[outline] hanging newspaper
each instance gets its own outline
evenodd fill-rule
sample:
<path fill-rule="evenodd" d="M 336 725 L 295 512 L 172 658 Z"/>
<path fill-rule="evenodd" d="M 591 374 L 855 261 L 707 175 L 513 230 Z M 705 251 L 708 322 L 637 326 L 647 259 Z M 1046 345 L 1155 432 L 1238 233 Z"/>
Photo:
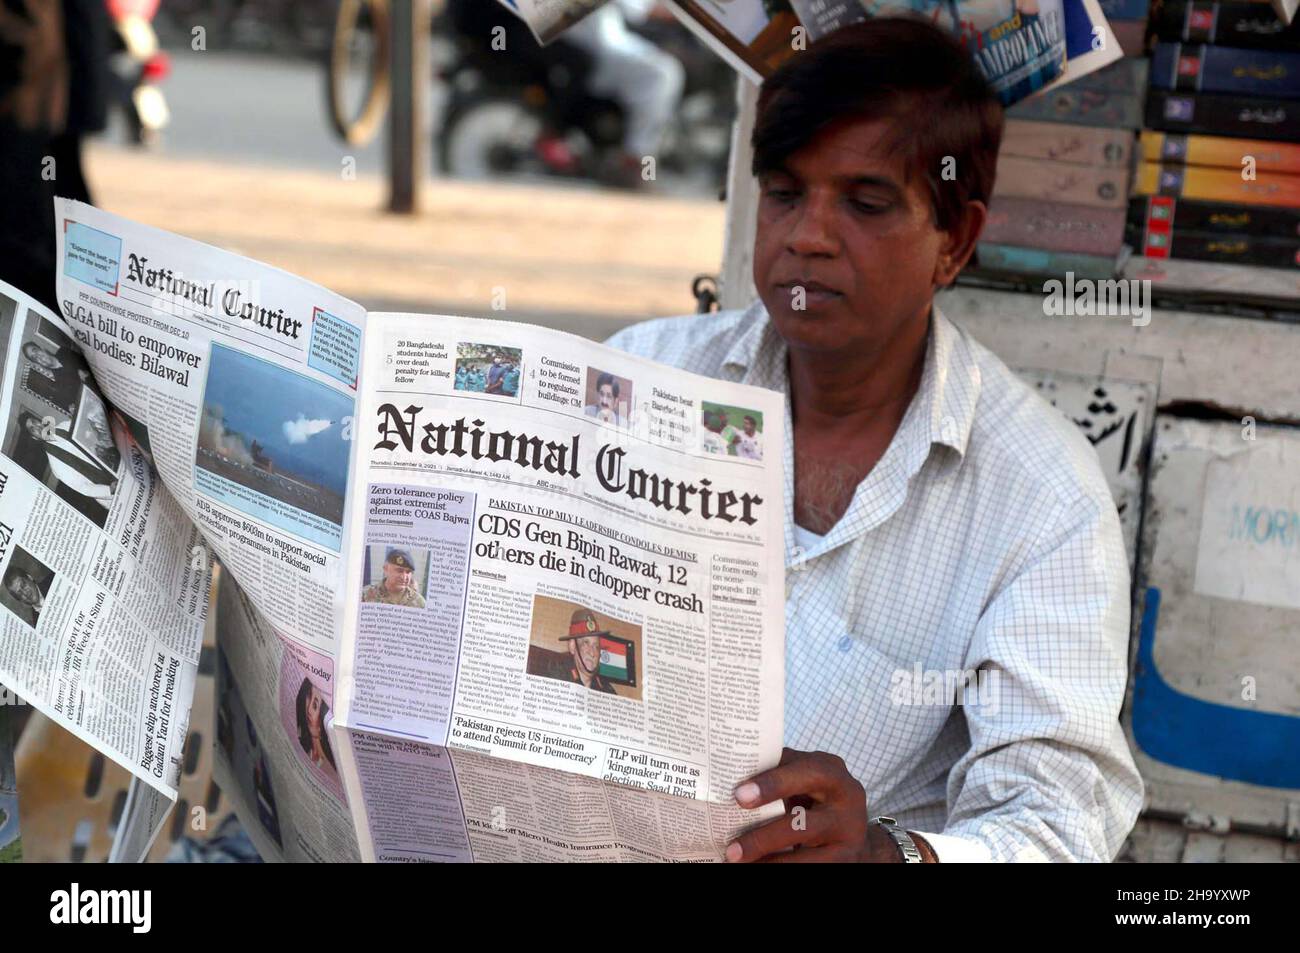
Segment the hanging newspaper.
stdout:
<path fill-rule="evenodd" d="M 6 287 L 8 429 L 0 461 L 6 615 L 0 681 L 152 785 L 136 790 L 131 836 L 115 856 L 139 856 L 175 797 L 213 553 L 219 556 L 217 778 L 266 857 L 285 860 L 716 859 L 737 832 L 780 811 L 742 812 L 730 794 L 740 780 L 776 764 L 781 753 L 783 669 L 783 403 L 780 394 L 684 373 L 565 334 L 507 322 L 374 313 L 282 271 L 76 203 L 57 201 L 60 317 Z"/>
<path fill-rule="evenodd" d="M 824 35 L 846 25 L 874 16 L 918 16 L 960 36 L 1005 106 L 1046 87 L 1066 70 L 1066 25 L 1063 0 L 665 0 L 680 21 L 751 81 L 758 83 L 787 60 Z M 549 42 L 608 1 L 604 0 L 499 0 L 528 23 L 541 42 Z M 1106 23 L 1091 0 L 1096 20 Z M 608 0 L 615 7 L 628 0 Z"/>

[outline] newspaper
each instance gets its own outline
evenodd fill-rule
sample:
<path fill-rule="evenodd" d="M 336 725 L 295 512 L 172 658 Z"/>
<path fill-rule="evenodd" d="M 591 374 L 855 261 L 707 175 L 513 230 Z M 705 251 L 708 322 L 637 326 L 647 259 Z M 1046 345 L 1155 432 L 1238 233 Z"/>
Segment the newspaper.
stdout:
<path fill-rule="evenodd" d="M 524 21 L 530 28 L 539 43 L 544 44 L 551 42 L 570 27 L 610 0 L 498 0 L 501 4 Z"/>
<path fill-rule="evenodd" d="M 1087 34 L 1074 38 L 1070 79 L 1078 78 L 1121 55 L 1095 0 L 663 0 L 679 21 L 755 85 L 792 57 L 823 36 L 843 26 L 876 16 L 911 16 L 923 18 L 959 36 L 1001 100 L 1007 106 L 1047 86 L 1066 73 L 1068 24 Z M 539 42 L 548 43 L 610 0 L 499 0 L 529 25 Z M 1091 31 L 1096 27 L 1100 44 L 1110 43 L 1111 51 L 1102 55 Z M 1067 7 L 1078 7 L 1067 20 Z"/>
<path fill-rule="evenodd" d="M 60 318 L 7 288 L 6 435 L 0 492 L 5 582 L 6 631 L 0 680 L 137 775 L 115 860 L 143 856 L 175 797 L 210 582 L 219 559 L 216 776 L 267 859 L 420 861 L 485 859 L 716 860 L 737 832 L 781 810 L 740 811 L 731 794 L 737 782 L 779 761 L 783 718 L 783 397 L 773 392 L 689 374 L 561 333 L 507 322 L 373 312 L 277 269 L 79 204 L 57 200 Z"/>
<path fill-rule="evenodd" d="M 340 656 L 337 713 L 349 790 L 364 855 L 414 856 L 421 848 L 399 823 L 401 804 L 387 801 L 382 815 L 362 811 L 421 772 L 452 802 L 459 787 L 468 835 L 461 850 L 506 850 L 501 841 L 544 826 L 549 847 L 632 860 L 662 852 L 665 841 L 693 855 L 718 853 L 746 820 L 730 796 L 734 785 L 780 756 L 782 671 L 783 542 L 781 471 L 782 400 L 774 393 L 691 375 L 559 333 L 509 323 L 372 314 L 361 418 L 372 423 L 357 476 L 362 500 L 350 528 L 363 554 L 350 565 L 349 592 Z M 376 597 L 392 547 L 398 547 L 428 584 L 417 612 Z M 708 803 L 693 816 L 635 792 Z M 369 737 L 370 732 L 407 740 L 398 747 Z M 576 814 L 556 807 L 576 800 L 587 806 Z M 591 812 L 611 819 L 593 832 Z M 507 808 L 501 791 L 519 794 Z"/>
<path fill-rule="evenodd" d="M 151 466 L 148 433 L 107 398 L 85 360 L 73 329 L 54 313 L 8 286 L 0 286 L 0 345 L 4 370 L 0 382 L 0 637 L 0 683 L 163 793 L 175 798 L 207 605 L 210 570 L 200 535 Z"/>

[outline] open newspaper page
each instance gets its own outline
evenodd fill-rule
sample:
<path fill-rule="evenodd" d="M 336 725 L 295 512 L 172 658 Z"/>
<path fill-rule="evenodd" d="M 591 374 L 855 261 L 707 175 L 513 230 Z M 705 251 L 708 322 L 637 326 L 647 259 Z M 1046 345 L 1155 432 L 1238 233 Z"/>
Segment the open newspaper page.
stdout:
<path fill-rule="evenodd" d="M 350 429 L 356 402 L 365 313 L 359 305 L 275 268 L 78 203 L 57 200 L 58 299 L 99 385 L 152 461 L 168 489 L 267 620 L 287 636 L 320 652 L 333 653 L 341 616 L 352 452 Z"/>
<path fill-rule="evenodd" d="M 730 836 L 761 815 L 736 808 L 731 791 L 740 780 L 777 763 L 781 749 L 783 670 L 783 402 L 780 394 L 681 372 L 558 332 L 503 322 L 372 313 L 361 415 L 355 541 L 334 704 L 342 765 L 364 857 L 384 859 L 717 859 Z"/>
<path fill-rule="evenodd" d="M 123 765 L 163 796 L 175 800 L 208 601 L 210 570 L 196 530 L 153 470 L 147 433 L 106 398 L 75 340 L 75 332 L 61 318 L 8 285 L 0 284 L 0 536 L 0 682 L 67 730 Z"/>
<path fill-rule="evenodd" d="M 326 727 L 333 693 L 334 659 L 275 632 L 229 572 L 223 572 L 217 584 L 216 737 L 214 776 L 223 793 L 230 797 L 240 821 L 265 861 L 344 862 L 361 858 L 335 754 Z"/>

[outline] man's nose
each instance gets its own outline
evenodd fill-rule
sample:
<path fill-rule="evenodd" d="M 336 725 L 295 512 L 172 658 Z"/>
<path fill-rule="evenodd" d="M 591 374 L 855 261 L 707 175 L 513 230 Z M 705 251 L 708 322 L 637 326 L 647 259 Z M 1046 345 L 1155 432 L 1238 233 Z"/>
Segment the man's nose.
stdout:
<path fill-rule="evenodd" d="M 832 220 L 833 204 L 830 198 L 811 192 L 799 209 L 786 241 L 788 250 L 799 256 L 831 256 L 837 252 L 838 244 Z"/>

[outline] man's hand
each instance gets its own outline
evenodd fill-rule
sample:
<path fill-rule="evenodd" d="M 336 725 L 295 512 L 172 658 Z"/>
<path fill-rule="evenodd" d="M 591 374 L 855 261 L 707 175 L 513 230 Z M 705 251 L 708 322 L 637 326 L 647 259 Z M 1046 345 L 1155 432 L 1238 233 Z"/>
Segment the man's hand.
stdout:
<path fill-rule="evenodd" d="M 755 808 L 781 799 L 788 813 L 740 836 L 726 850 L 726 859 L 731 862 L 901 862 L 901 853 L 886 832 L 877 825 L 869 825 L 865 792 L 840 757 L 823 752 L 804 752 L 785 748 L 779 766 L 759 774 L 738 786 L 734 795 L 742 808 Z M 920 847 L 927 860 L 934 860 L 927 846 Z"/>

